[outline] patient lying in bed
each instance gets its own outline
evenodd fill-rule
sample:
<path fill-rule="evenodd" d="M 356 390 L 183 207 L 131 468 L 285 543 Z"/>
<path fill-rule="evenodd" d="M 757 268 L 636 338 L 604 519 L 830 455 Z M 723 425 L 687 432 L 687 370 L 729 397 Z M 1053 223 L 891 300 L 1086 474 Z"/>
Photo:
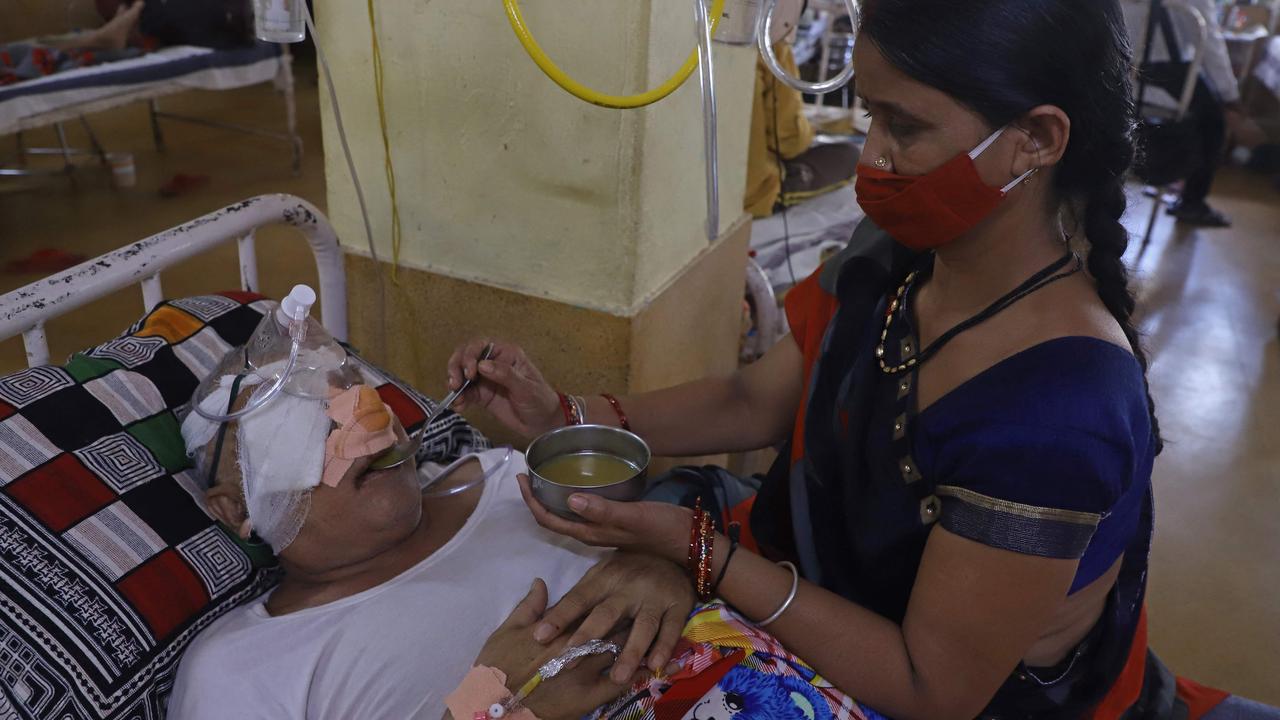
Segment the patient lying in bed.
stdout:
<path fill-rule="evenodd" d="M 252 18 L 246 0 L 154 0 L 148 4 L 141 0 L 95 0 L 105 22 L 101 27 L 62 35 L 41 37 L 13 42 L 0 42 L 0 87 L 89 66 L 132 58 L 161 47 L 188 45 L 225 49 L 253 45 Z"/>
<path fill-rule="evenodd" d="M 253 529 L 272 544 L 285 572 L 277 590 L 222 617 L 198 636 L 181 662 L 169 708 L 173 718 L 441 718 L 445 698 L 466 675 L 490 635 L 528 592 L 535 578 L 545 578 L 554 600 L 607 555 L 545 532 L 535 524 L 521 498 L 515 475 L 526 470 L 521 456 L 500 449 L 476 456 L 450 477 L 453 486 L 487 472 L 492 474 L 481 486 L 447 497 L 424 495 L 403 430 L 373 389 L 359 385 L 332 400 L 319 423 L 322 451 L 303 451 L 313 441 L 302 400 L 275 400 L 212 438 L 184 427 L 190 449 L 209 448 L 205 462 L 217 480 L 208 492 L 208 508 L 227 526 L 247 537 Z M 565 717 L 577 717 L 625 690 L 606 681 L 598 684 L 593 695 L 569 699 Z M 683 614 L 693 606 L 683 573 L 673 565 L 652 583 L 656 593 L 684 592 Z M 277 480 L 286 473 L 312 476 L 302 511 Z M 374 469 L 398 453 L 409 461 L 394 467 Z M 523 653 L 541 652 L 529 628 Z M 539 711 L 545 720 L 558 716 L 562 709 Z M 261 487 L 274 488 L 263 500 Z"/>
<path fill-rule="evenodd" d="M 130 5 L 120 4 L 111 18 L 100 28 L 57 36 L 37 38 L 16 42 L 0 42 L 0 86 L 11 84 L 64 71 L 139 55 L 141 50 L 129 47 L 129 40 L 138 27 L 144 7 L 142 0 L 137 0 Z"/>
<path fill-rule="evenodd" d="M 345 718 L 377 719 L 441 718 L 446 699 L 474 664 L 500 669 L 513 691 L 567 645 L 607 635 L 624 648 L 617 663 L 609 656 L 590 659 L 539 686 L 524 704 L 541 719 L 705 720 L 715 718 L 794 720 L 863 720 L 876 716 L 844 696 L 763 632 L 718 603 L 704 606 L 690 618 L 694 597 L 683 568 L 648 556 L 605 553 L 540 529 L 522 500 L 516 475 L 527 472 L 523 457 L 503 449 L 468 458 L 441 489 L 422 491 L 414 461 L 416 447 L 374 389 L 360 385 L 331 390 L 327 403 L 282 393 L 258 410 L 228 425 L 209 422 L 191 413 L 182 432 L 210 486 L 207 507 L 224 525 L 245 539 L 256 533 L 273 547 L 285 574 L 275 591 L 220 618 L 195 639 L 180 665 L 168 710 L 178 720 L 210 718 Z M 545 645 L 534 641 L 534 630 L 551 599 L 570 593 L 564 604 L 586 620 Z M 245 405 L 256 391 L 225 375 L 219 391 L 198 400 L 200 408 L 214 414 Z"/>

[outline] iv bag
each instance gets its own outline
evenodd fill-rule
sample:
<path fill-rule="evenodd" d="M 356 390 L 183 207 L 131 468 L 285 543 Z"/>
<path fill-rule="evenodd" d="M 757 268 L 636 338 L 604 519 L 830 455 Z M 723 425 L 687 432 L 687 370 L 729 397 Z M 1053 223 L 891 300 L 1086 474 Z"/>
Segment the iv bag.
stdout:
<path fill-rule="evenodd" d="M 256 35 L 261 41 L 275 43 L 298 43 L 305 40 L 305 0 L 254 0 L 255 24 Z"/>

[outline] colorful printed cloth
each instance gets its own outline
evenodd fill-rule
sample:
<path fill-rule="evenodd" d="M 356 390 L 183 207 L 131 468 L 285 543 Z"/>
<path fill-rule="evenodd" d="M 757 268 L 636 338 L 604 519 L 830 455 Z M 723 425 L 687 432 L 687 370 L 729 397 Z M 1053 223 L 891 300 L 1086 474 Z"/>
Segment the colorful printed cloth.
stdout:
<path fill-rule="evenodd" d="M 682 667 L 677 673 L 636 686 L 630 694 L 590 716 L 592 720 L 800 720 L 886 720 L 880 715 L 840 692 L 802 661 L 788 652 L 776 639 L 739 616 L 718 601 L 695 609 L 677 649 L 675 662 Z"/>
<path fill-rule="evenodd" d="M 43 44 L 37 40 L 20 42 L 0 43 L 0 86 L 15 84 L 19 82 L 107 62 L 112 62 L 139 56 L 143 53 L 134 47 L 121 50 L 89 49 L 59 49 Z"/>

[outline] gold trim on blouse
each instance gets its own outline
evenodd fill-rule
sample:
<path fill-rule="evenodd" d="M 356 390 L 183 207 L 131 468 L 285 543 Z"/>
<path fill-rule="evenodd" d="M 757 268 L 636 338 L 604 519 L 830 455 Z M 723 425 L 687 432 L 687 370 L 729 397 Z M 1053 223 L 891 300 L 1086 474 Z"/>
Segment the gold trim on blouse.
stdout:
<path fill-rule="evenodd" d="M 936 490 L 936 495 L 952 497 L 987 510 L 1002 512 L 1033 520 L 1046 520 L 1083 525 L 1096 528 L 1102 520 L 1101 514 L 1033 506 L 990 497 L 961 487 L 940 485 Z"/>

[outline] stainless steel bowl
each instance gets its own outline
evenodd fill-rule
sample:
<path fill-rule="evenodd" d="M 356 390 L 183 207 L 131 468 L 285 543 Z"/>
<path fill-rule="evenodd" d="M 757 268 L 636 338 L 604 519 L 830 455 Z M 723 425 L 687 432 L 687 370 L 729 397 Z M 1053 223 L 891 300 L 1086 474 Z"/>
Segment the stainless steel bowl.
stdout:
<path fill-rule="evenodd" d="M 548 509 L 560 516 L 574 520 L 581 518 L 568 507 L 568 497 L 578 493 L 594 494 L 614 501 L 634 501 L 641 497 L 646 488 L 647 471 L 651 458 L 650 449 L 641 438 L 632 433 L 613 427 L 589 425 L 563 427 L 538 437 L 529 447 L 526 455 L 533 495 Z M 554 458 L 588 452 L 612 455 L 638 468 L 636 474 L 625 480 L 607 485 L 591 487 L 569 486 L 553 482 L 539 475 L 537 469 Z"/>

